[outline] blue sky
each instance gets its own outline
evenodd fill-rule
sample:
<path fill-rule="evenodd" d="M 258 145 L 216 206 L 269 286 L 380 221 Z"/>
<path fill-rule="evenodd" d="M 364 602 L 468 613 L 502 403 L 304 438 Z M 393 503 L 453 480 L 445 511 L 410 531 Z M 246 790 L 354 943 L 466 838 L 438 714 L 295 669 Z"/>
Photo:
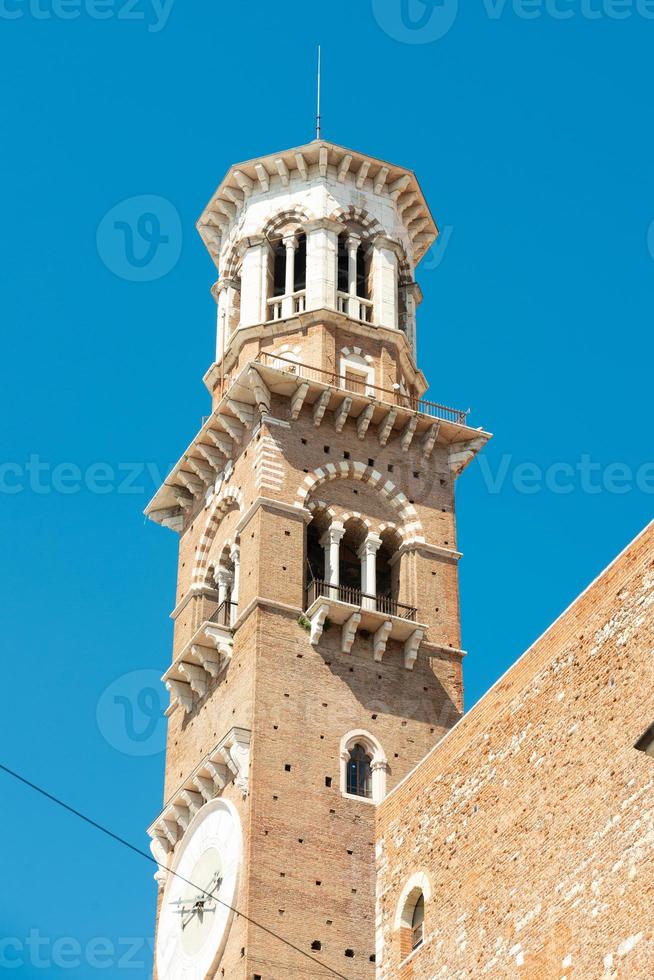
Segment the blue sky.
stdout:
<path fill-rule="evenodd" d="M 643 0 L 565 0 L 522 3 L 443 0 L 431 10 L 418 0 L 382 0 L 230 4 L 102 0 L 0 0 L 2 249 L 3 427 L 0 491 L 4 602 L 0 760 L 146 849 L 145 829 L 161 806 L 163 758 L 155 680 L 170 656 L 176 537 L 144 520 L 141 513 L 159 477 L 189 442 L 210 402 L 200 379 L 211 360 L 214 337 L 213 268 L 193 224 L 230 163 L 312 139 L 315 43 L 323 42 L 325 137 L 415 168 L 444 236 L 418 276 L 425 295 L 419 322 L 420 359 L 434 400 L 474 409 L 470 421 L 496 434 L 482 462 L 475 462 L 459 482 L 458 513 L 467 706 L 478 697 L 650 518 L 654 491 L 651 418 L 654 181 L 651 95 L 652 5 Z M 149 975 L 155 889 L 146 863 L 0 773 L 2 860 L 0 931 L 0 965 L 26 977 L 51 976 Z M 163 247 L 151 271 L 122 259 L 102 220 L 112 208 L 128 226 L 142 196 L 155 197 L 159 223 L 142 226 L 143 237 Z"/>

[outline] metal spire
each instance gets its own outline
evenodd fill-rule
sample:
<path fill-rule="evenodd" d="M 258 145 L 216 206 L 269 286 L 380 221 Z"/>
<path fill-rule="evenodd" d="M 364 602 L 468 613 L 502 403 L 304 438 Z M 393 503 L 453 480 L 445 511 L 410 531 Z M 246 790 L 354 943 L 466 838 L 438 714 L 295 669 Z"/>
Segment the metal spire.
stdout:
<path fill-rule="evenodd" d="M 317 78 L 317 103 L 316 126 L 316 139 L 321 139 L 321 46 L 318 44 L 318 55 Z"/>

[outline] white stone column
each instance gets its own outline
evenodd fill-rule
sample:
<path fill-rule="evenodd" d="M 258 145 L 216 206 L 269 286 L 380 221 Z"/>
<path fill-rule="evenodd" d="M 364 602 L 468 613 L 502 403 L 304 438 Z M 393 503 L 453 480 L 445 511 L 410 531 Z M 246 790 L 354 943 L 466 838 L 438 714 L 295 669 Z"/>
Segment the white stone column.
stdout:
<path fill-rule="evenodd" d="M 348 291 L 349 295 L 348 310 L 349 316 L 355 319 L 360 319 L 360 306 L 357 294 L 357 256 L 359 247 L 361 243 L 361 238 L 357 235 L 351 233 L 348 237 Z"/>
<path fill-rule="evenodd" d="M 398 310 L 398 259 L 397 253 L 399 246 L 391 240 L 383 236 L 378 236 L 373 242 L 372 275 L 372 285 L 373 319 L 375 324 L 393 329 L 397 329 L 399 325 Z"/>
<path fill-rule="evenodd" d="M 231 609 L 231 620 L 232 624 L 236 620 L 238 613 L 239 590 L 240 576 L 240 545 L 233 545 L 230 554 L 233 565 L 233 573 L 231 599 L 232 604 Z"/>
<path fill-rule="evenodd" d="M 372 799 L 376 802 L 380 802 L 385 798 L 386 792 L 386 779 L 387 763 L 382 760 L 375 760 L 371 763 L 372 781 Z"/>
<path fill-rule="evenodd" d="M 307 245 L 306 310 L 337 308 L 338 252 L 338 237 L 344 226 L 330 219 L 324 218 L 310 222 L 305 226 Z"/>
<path fill-rule="evenodd" d="M 346 531 L 341 523 L 334 522 L 323 535 L 320 540 L 325 552 L 325 582 L 334 588 L 329 590 L 331 598 L 338 598 L 338 587 L 340 583 L 340 543 Z"/>
<path fill-rule="evenodd" d="M 238 285 L 233 279 L 220 279 L 215 285 L 213 293 L 217 303 L 217 330 L 216 353 L 216 362 L 220 364 L 234 328 L 234 318 Z"/>
<path fill-rule="evenodd" d="M 264 236 L 258 235 L 247 238 L 243 244 L 243 256 L 241 272 L 241 326 L 256 325 L 268 319 L 267 303 L 268 293 L 268 279 L 272 262 L 270 245 Z"/>
<path fill-rule="evenodd" d="M 299 240 L 293 235 L 284 238 L 283 241 L 286 251 L 285 276 L 285 294 L 282 303 L 282 317 L 287 318 L 293 316 L 294 312 L 294 305 L 292 295 L 294 291 L 295 271 L 295 255 Z"/>
<path fill-rule="evenodd" d="M 215 570 L 214 576 L 214 580 L 217 586 L 218 594 L 218 601 L 219 607 L 226 601 L 230 593 L 230 587 L 232 583 L 232 573 L 227 569 L 221 566 Z"/>
<path fill-rule="evenodd" d="M 381 537 L 370 533 L 359 549 L 358 554 L 361 561 L 361 572 L 362 592 L 368 596 L 362 600 L 362 608 L 376 610 L 376 556 L 381 544 Z"/>

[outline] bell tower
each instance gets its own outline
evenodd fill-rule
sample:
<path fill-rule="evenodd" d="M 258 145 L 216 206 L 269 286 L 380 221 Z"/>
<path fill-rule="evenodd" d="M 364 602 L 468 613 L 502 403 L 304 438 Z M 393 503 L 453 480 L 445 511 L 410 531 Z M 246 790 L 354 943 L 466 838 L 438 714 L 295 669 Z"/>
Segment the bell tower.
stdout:
<path fill-rule="evenodd" d="M 216 359 L 203 378 L 212 399 L 211 413 L 145 511 L 151 519 L 180 534 L 172 659 L 162 679 L 170 695 L 164 805 L 149 831 L 159 869 L 156 968 L 159 980 L 214 977 L 232 980 L 295 980 L 323 975 L 372 980 L 375 974 L 375 805 L 419 762 L 462 714 L 462 689 L 454 481 L 490 436 L 468 425 L 467 414 L 424 398 L 427 385 L 416 359 L 416 311 L 422 297 L 414 270 L 439 233 L 413 172 L 319 139 L 306 145 L 231 167 L 198 221 L 198 230 L 220 273 L 212 291 L 217 304 Z"/>

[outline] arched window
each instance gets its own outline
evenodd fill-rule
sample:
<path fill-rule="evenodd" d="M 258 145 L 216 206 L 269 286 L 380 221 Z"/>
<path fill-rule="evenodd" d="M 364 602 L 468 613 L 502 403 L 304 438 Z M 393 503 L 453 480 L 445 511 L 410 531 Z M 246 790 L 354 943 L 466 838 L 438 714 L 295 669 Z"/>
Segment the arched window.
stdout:
<path fill-rule="evenodd" d="M 378 804 L 385 798 L 386 790 L 387 760 L 379 742 L 367 732 L 357 730 L 349 733 L 341 740 L 341 792 L 346 796 Z"/>
<path fill-rule="evenodd" d="M 402 891 L 398 904 L 395 919 L 395 928 L 399 936 L 400 954 L 403 959 L 409 956 L 425 942 L 425 909 L 431 898 L 432 894 L 431 884 L 428 875 L 424 872 L 418 872 L 409 879 Z"/>
<path fill-rule="evenodd" d="M 372 798 L 372 778 L 371 757 L 360 743 L 356 743 L 350 751 L 347 766 L 347 794 L 368 798 Z"/>
<path fill-rule="evenodd" d="M 372 322 L 371 284 L 372 248 L 369 241 L 364 240 L 364 230 L 356 226 L 349 226 L 339 235 L 337 255 L 337 276 L 338 308 L 340 312 L 345 313 L 354 319 Z"/>
<path fill-rule="evenodd" d="M 304 311 L 306 304 L 306 280 L 307 258 L 306 235 L 296 228 L 292 231 L 283 232 L 280 236 L 270 240 L 270 262 L 268 278 L 268 319 L 277 319 L 286 318 Z"/>

